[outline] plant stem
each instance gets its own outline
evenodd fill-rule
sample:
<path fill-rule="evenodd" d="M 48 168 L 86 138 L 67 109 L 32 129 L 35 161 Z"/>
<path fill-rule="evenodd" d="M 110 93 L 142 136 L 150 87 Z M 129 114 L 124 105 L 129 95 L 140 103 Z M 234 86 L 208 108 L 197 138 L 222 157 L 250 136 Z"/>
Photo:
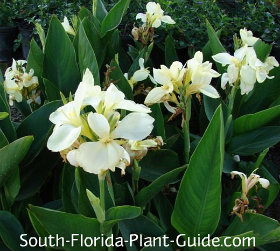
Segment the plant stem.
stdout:
<path fill-rule="evenodd" d="M 105 176 L 103 176 L 99 175 L 98 178 L 99 178 L 99 182 L 100 196 L 100 205 L 104 212 L 105 212 L 105 188 L 104 190 L 105 185 L 104 187 Z"/>
<path fill-rule="evenodd" d="M 134 159 L 134 163 L 132 175 L 132 186 L 134 194 L 136 192 L 138 192 L 138 183 L 140 175 L 141 170 L 141 166 L 140 168 L 138 161 Z"/>
<path fill-rule="evenodd" d="M 191 115 L 191 100 L 189 97 L 186 101 L 185 110 L 184 121 L 183 128 L 184 146 L 184 159 L 186 165 L 189 161 L 190 145 L 190 136 L 189 123 Z"/>
<path fill-rule="evenodd" d="M 235 86 L 233 86 L 231 92 L 229 96 L 229 101 L 228 105 L 227 118 L 225 126 L 225 135 L 227 135 L 227 133 L 231 124 L 232 120 L 232 114 L 234 102 L 236 95 L 237 91 L 237 87 Z"/>

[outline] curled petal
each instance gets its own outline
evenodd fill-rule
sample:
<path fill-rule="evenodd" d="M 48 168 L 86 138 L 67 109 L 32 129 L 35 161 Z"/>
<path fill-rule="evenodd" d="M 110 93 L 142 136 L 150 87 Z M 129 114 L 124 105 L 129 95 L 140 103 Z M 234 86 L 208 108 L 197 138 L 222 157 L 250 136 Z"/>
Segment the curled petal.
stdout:
<path fill-rule="evenodd" d="M 166 15 L 164 15 L 161 20 L 162 20 L 162 22 L 169 24 L 175 24 L 176 23 L 170 16 Z"/>
<path fill-rule="evenodd" d="M 110 126 L 107 119 L 106 119 L 104 115 L 96 113 L 92 113 L 91 111 L 88 116 L 88 122 L 90 127 L 97 136 L 102 139 L 103 138 L 109 137 L 110 130 Z"/>
<path fill-rule="evenodd" d="M 269 180 L 262 178 L 261 179 L 260 177 L 259 182 L 263 188 L 267 189 L 270 184 Z"/>
<path fill-rule="evenodd" d="M 230 54 L 226 53 L 221 53 L 217 54 L 212 57 L 216 62 L 220 63 L 224 66 L 232 63 L 231 62 L 231 61 L 233 57 Z"/>
<path fill-rule="evenodd" d="M 210 85 L 209 85 L 202 87 L 200 90 L 200 92 L 212 98 L 219 98 L 220 96 L 216 89 L 212 86 Z"/>

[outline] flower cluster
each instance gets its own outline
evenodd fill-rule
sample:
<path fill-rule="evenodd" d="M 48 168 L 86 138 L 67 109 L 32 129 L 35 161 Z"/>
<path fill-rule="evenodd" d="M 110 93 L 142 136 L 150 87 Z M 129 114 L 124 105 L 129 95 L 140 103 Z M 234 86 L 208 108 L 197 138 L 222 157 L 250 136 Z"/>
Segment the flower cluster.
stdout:
<path fill-rule="evenodd" d="M 146 6 L 147 13 L 138 13 L 136 17 L 136 20 L 140 19 L 143 23 L 143 24 L 140 28 L 136 27 L 132 30 L 132 34 L 135 40 L 139 40 L 142 44 L 146 45 L 148 41 L 152 41 L 154 32 L 154 28 L 158 28 L 160 27 L 162 23 L 173 24 L 175 24 L 175 22 L 170 16 L 166 15 L 164 15 L 164 11 L 161 8 L 160 4 L 153 2 L 148 2 Z"/>
<path fill-rule="evenodd" d="M 242 190 L 241 197 L 235 200 L 235 204 L 233 208 L 233 212 L 231 213 L 235 214 L 242 219 L 242 215 L 247 211 L 249 210 L 248 207 L 249 203 L 248 196 L 249 191 L 255 186 L 259 183 L 263 188 L 267 189 L 270 184 L 270 182 L 266 179 L 260 177 L 259 175 L 255 174 L 255 173 L 257 169 L 251 173 L 249 177 L 247 177 L 244 173 L 236 171 L 232 171 L 231 174 L 232 178 L 234 178 L 236 174 L 237 175 L 242 179 Z"/>
<path fill-rule="evenodd" d="M 4 86 L 6 92 L 9 96 L 9 103 L 12 107 L 15 99 L 18 102 L 22 102 L 23 98 L 27 100 L 27 103 L 41 104 L 40 93 L 38 89 L 39 84 L 38 83 L 38 78 L 34 74 L 34 70 L 32 69 L 28 72 L 25 67 L 27 63 L 25 60 L 19 60 L 17 61 L 13 60 L 12 66 L 8 68 L 5 73 L 5 77 Z"/>
<path fill-rule="evenodd" d="M 198 95 L 201 93 L 213 98 L 218 98 L 219 94 L 214 87 L 210 85 L 212 78 L 216 78 L 220 76 L 220 74 L 212 69 L 212 63 L 207 61 L 203 62 L 203 53 L 199 51 L 195 53 L 194 58 L 188 60 L 185 66 L 180 62 L 176 61 L 175 60 L 169 68 L 164 65 L 161 65 L 160 69 L 153 69 L 153 77 L 151 77 L 152 82 L 159 86 L 152 89 L 148 94 L 145 100 L 145 104 L 150 105 L 156 103 L 161 103 L 163 102 L 165 106 L 170 112 L 175 113 L 177 108 L 185 109 L 185 101 L 189 98 L 194 94 Z M 173 107 L 168 103 L 170 102 L 174 103 L 178 107 Z"/>
<path fill-rule="evenodd" d="M 279 64 L 274 57 L 270 56 L 263 62 L 257 58 L 257 55 L 253 46 L 257 42 L 258 38 L 254 37 L 252 32 L 245 29 L 240 30 L 241 43 L 242 47 L 236 50 L 233 57 L 228 53 L 220 53 L 212 57 L 215 61 L 220 63 L 224 66 L 228 65 L 227 72 L 222 75 L 221 86 L 225 90 L 227 83 L 231 86 L 235 85 L 237 87 L 240 83 L 241 95 L 247 94 L 252 91 L 256 82 L 260 83 L 264 82 L 266 78 L 270 79 L 274 76 L 269 76 L 269 72 L 275 67 L 279 67 Z"/>
<path fill-rule="evenodd" d="M 58 109 L 50 115 L 50 120 L 55 126 L 52 135 L 48 138 L 47 147 L 54 152 L 58 152 L 74 166 L 79 166 L 88 172 L 103 176 L 108 170 L 115 171 L 116 167 L 121 169 L 124 174 L 125 168 L 131 163 L 131 159 L 140 159 L 144 157 L 147 152 L 147 148 L 155 148 L 163 143 L 157 139 L 152 139 L 144 140 L 152 133 L 154 119 L 149 114 L 151 109 L 141 104 L 137 104 L 133 101 L 125 99 L 125 95 L 117 89 L 116 85 L 111 84 L 106 91 L 102 91 L 100 86 L 94 85 L 94 79 L 91 72 L 87 69 L 83 77 L 82 81 L 79 85 L 73 100 Z M 122 118 L 118 110 L 128 110 L 130 113 Z M 89 112 L 84 108 L 89 107 L 94 110 Z"/>

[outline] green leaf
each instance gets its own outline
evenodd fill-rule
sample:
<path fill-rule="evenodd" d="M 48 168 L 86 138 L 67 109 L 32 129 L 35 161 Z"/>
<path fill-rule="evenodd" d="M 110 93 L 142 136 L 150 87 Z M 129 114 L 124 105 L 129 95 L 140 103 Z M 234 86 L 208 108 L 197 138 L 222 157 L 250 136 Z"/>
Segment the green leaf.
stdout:
<path fill-rule="evenodd" d="M 8 144 L 9 144 L 8 140 L 5 135 L 1 129 L 0 127 L 0 149 Z"/>
<path fill-rule="evenodd" d="M 4 190 L 6 202 L 9 208 L 12 206 L 19 192 L 21 184 L 20 183 L 19 168 L 14 168 L 16 169 L 13 169 L 7 178 L 4 185 Z"/>
<path fill-rule="evenodd" d="M 206 20 L 206 24 L 207 32 L 210 44 L 211 49 L 212 51 L 212 55 L 219 54 L 217 53 L 227 52 L 221 43 L 217 34 L 211 25 L 208 20 Z M 219 73 L 220 73 L 224 72 L 224 68 L 225 69 L 220 63 L 216 63 Z"/>
<path fill-rule="evenodd" d="M 94 51 L 98 63 L 99 69 L 102 67 L 106 53 L 108 41 L 104 39 L 102 41 L 98 29 L 91 18 L 86 18 L 82 23 L 84 30 L 91 45 Z"/>
<path fill-rule="evenodd" d="M 83 246 L 84 247 L 80 246 L 80 235 L 87 237 L 102 236 L 99 230 L 100 226 L 98 222 L 95 218 L 90 218 L 80 215 L 67 213 L 48 209 L 34 206 L 30 205 L 30 210 L 45 230 L 51 235 L 55 236 L 57 235 L 65 238 L 65 240 L 71 240 L 71 236 L 76 233 L 78 241 L 74 243 L 76 245 L 72 246 L 70 241 L 69 243 L 65 242 L 64 248 L 67 250 L 74 250 L 72 251 L 81 250 L 104 250 L 105 248 L 101 246 L 100 241 L 97 241 L 96 246 L 87 247 Z"/>
<path fill-rule="evenodd" d="M 177 180 L 180 174 L 184 169 L 185 171 L 185 167 L 180 167 L 178 168 L 173 170 L 166 173 L 158 178 L 149 185 L 145 187 L 135 196 L 136 204 L 142 207 L 143 207 L 164 188 L 164 186 L 173 182 Z"/>
<path fill-rule="evenodd" d="M 164 119 L 161 108 L 160 104 L 153 104 L 151 107 L 152 112 L 151 115 L 155 120 L 154 125 L 153 135 L 156 136 L 161 136 L 164 141 L 166 140 L 166 137 L 164 123 Z"/>
<path fill-rule="evenodd" d="M 25 233 L 22 226 L 18 220 L 10 212 L 4 211 L 0 211 L 0 232 L 1 238 L 7 247 L 11 250 L 17 251 L 20 250 L 26 250 L 26 249 L 19 246 L 23 243 L 20 240 L 20 235 Z"/>
<path fill-rule="evenodd" d="M 208 41 L 202 49 L 202 50 L 204 61 L 211 61 L 212 59 L 212 55 L 213 55 L 210 44 L 210 41 Z M 216 32 L 218 39 L 219 39 L 221 35 L 221 31 L 223 30 L 219 30 Z"/>
<path fill-rule="evenodd" d="M 274 78 L 272 79 L 266 79 L 265 82 L 261 83 L 256 83 L 252 92 L 248 95 L 243 95 L 242 100 L 242 102 L 240 106 L 240 110 L 239 114 L 242 115 L 247 114 L 251 114 L 268 108 L 279 104 L 277 103 L 278 102 L 274 103 L 279 97 L 280 91 L 280 84 L 279 86 L 280 78 L 280 67 L 277 67 L 270 71 L 270 76 L 274 76 Z"/>
<path fill-rule="evenodd" d="M 168 35 L 165 40 L 165 63 L 167 67 L 170 67 L 171 65 L 174 61 L 178 61 L 178 58 L 176 50 L 174 41 L 171 35 Z"/>
<path fill-rule="evenodd" d="M 252 231 L 260 237 L 256 239 L 257 246 L 265 244 L 267 241 L 270 242 L 279 241 L 280 235 L 280 225 L 278 221 L 263 215 L 250 213 L 246 213 L 243 217 L 243 221 L 242 223 L 238 217 L 236 217 L 223 234 L 224 235 L 237 235 L 250 231 Z M 274 237 L 275 232 L 273 231 L 278 230 L 278 233 Z"/>
<path fill-rule="evenodd" d="M 105 220 L 106 218 L 106 220 L 103 225 L 105 230 L 106 231 L 110 230 L 116 224 L 124 220 L 127 220 L 136 218 L 140 215 L 142 211 L 140 207 L 130 206 L 116 206 L 118 207 L 113 207 L 108 210 L 107 209 Z"/>
<path fill-rule="evenodd" d="M 10 117 L 8 117 L 0 121 L 0 127 L 5 135 L 9 141 L 10 142 L 14 141 L 16 138 L 16 133 L 13 125 L 11 121 Z M 4 87 L 2 83 L 0 83 L 0 112 L 5 112 L 9 114 L 10 114 L 10 110 L 8 102 L 7 103 L 6 93 L 4 89 Z"/>
<path fill-rule="evenodd" d="M 54 172 L 54 168 L 56 167 L 60 168 L 61 162 L 61 158 L 59 154 L 52 152 L 45 147 L 38 156 L 34 159 L 33 159 L 31 163 L 20 168 L 21 180 L 21 187 L 19 195 L 17 196 L 17 200 L 24 200 L 31 197 L 40 192 L 41 187 L 48 181 L 49 176 Z"/>
<path fill-rule="evenodd" d="M 65 164 L 63 168 L 62 175 L 62 197 L 63 211 L 70 213 L 75 213 L 76 211 L 74 205 L 72 204 L 71 197 L 71 189 L 70 189 L 73 185 L 75 178 L 75 168 L 73 167 L 69 164 Z"/>
<path fill-rule="evenodd" d="M 17 129 L 17 133 L 19 137 L 30 135 L 34 135 L 34 141 L 25 159 L 25 163 L 30 162 L 38 155 L 45 146 L 48 137 L 52 129 L 52 124 L 49 120 L 49 115 L 62 105 L 60 101 L 54 101 L 44 105 L 34 112 L 29 116 L 21 123 Z"/>
<path fill-rule="evenodd" d="M 0 120 L 2 120 L 8 117 L 9 115 L 9 113 L 5 112 L 0 112 Z"/>
<path fill-rule="evenodd" d="M 109 12 L 106 16 L 102 22 L 101 27 L 101 37 L 104 37 L 107 32 L 112 30 L 114 29 L 120 24 L 124 14 L 129 6 L 130 2 L 130 0 L 120 0 Z"/>
<path fill-rule="evenodd" d="M 91 11 L 89 10 L 85 7 L 81 7 L 80 11 L 79 11 L 78 15 L 81 21 L 82 21 L 86 18 L 90 18 L 92 15 Z"/>
<path fill-rule="evenodd" d="M 5 183 L 9 176 L 13 171 L 14 169 L 18 168 L 18 166 L 28 151 L 33 140 L 33 136 L 27 136 L 22 138 L 21 138 L 0 149 L 1 162 L 0 163 L 0 187 Z"/>
<path fill-rule="evenodd" d="M 93 0 L 93 14 L 101 23 L 106 16 L 107 14 L 107 11 L 102 0 Z"/>
<path fill-rule="evenodd" d="M 236 119 L 233 124 L 234 128 L 234 135 L 237 135 L 252 131 L 253 130 L 260 128 L 276 120 L 276 119 L 279 120 L 280 116 L 280 105 L 252 114 L 245 115 Z"/>
<path fill-rule="evenodd" d="M 280 141 L 280 126 L 269 126 L 261 128 L 233 137 L 228 147 L 228 151 L 233 154 L 237 154 L 242 156 L 246 156 L 261 152 L 265 149 L 270 147 L 276 144 Z"/>
<path fill-rule="evenodd" d="M 99 69 L 96 57 L 93 49 L 88 39 L 83 26 L 81 23 L 79 30 L 78 37 L 78 53 L 79 63 L 81 75 L 83 75 L 85 71 L 87 68 L 92 72 L 95 82 L 95 84 L 100 84 Z"/>
<path fill-rule="evenodd" d="M 163 229 L 152 221 L 152 220 L 145 216 L 142 215 L 134 219 L 122 221 L 119 224 L 121 233 L 124 239 L 128 241 L 129 242 L 125 242 L 126 247 L 128 251 L 133 251 L 138 250 L 135 244 L 130 245 L 129 241 L 130 239 L 130 234 L 137 234 L 141 233 L 144 237 L 145 236 L 157 237 L 165 235 Z"/>
<path fill-rule="evenodd" d="M 57 17 L 53 16 L 51 20 L 45 46 L 44 67 L 43 77 L 55 84 L 64 95 L 68 96 L 70 92 L 74 93 L 81 79 L 80 76 L 78 66 L 76 62 L 76 58 L 75 51 L 73 45 L 71 41 Z"/>
<path fill-rule="evenodd" d="M 42 51 L 34 39 L 32 38 L 30 45 L 30 50 L 28 55 L 27 64 L 27 70 L 33 69 L 34 71 L 34 76 L 36 76 L 38 77 L 40 86 L 42 90 L 44 90 L 44 86 L 42 86 L 43 65 L 44 55 Z"/>
<path fill-rule="evenodd" d="M 221 211 L 221 178 L 224 156 L 224 128 L 222 110 L 220 105 L 214 115 L 208 127 L 191 157 L 189 165 L 182 180 L 176 200 L 174 210 L 172 216 L 172 225 L 176 228 L 179 233 L 183 233 L 189 236 L 196 236 L 199 234 L 202 236 L 213 233 L 218 225 Z"/>
<path fill-rule="evenodd" d="M 267 44 L 260 39 L 258 39 L 256 43 L 255 43 L 253 47 L 254 47 L 256 53 L 258 58 L 259 59 L 263 62 L 265 62 L 265 61 L 269 55 L 272 49 L 272 44 Z"/>
<path fill-rule="evenodd" d="M 2 75 L 2 70 L 0 68 L 0 83 L 3 83 L 4 82 L 3 73 Z"/>
<path fill-rule="evenodd" d="M 119 66 L 114 59 L 113 61 L 112 59 L 110 66 L 112 70 L 112 71 L 110 74 L 110 78 L 114 81 L 116 86 L 124 93 L 127 99 L 133 100 L 133 93 L 131 87 L 128 82 L 124 75 Z"/>
<path fill-rule="evenodd" d="M 60 91 L 57 86 L 52 83 L 52 82 L 47 79 L 44 78 L 43 81 L 45 89 L 45 93 L 48 101 L 53 101 L 62 99 L 60 97 Z"/>
<path fill-rule="evenodd" d="M 171 150 L 161 149 L 162 150 L 154 151 L 149 151 L 147 155 L 141 160 L 139 164 L 141 168 L 140 178 L 149 181 L 153 181 L 158 178 L 162 175 L 176 168 L 180 165 L 177 153 Z"/>

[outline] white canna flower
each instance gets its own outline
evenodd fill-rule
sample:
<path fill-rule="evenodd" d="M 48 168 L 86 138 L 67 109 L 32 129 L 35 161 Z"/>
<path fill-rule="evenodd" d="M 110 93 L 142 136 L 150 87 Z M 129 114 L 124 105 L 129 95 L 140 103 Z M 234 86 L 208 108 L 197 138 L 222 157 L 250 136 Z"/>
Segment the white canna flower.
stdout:
<path fill-rule="evenodd" d="M 87 69 L 83 77 L 82 81 L 78 87 L 74 97 L 74 101 L 72 101 L 59 108 L 54 112 L 50 115 L 49 119 L 55 126 L 52 134 L 49 138 L 47 144 L 48 149 L 54 152 L 60 152 L 72 146 L 73 144 L 79 137 L 81 135 L 87 136 L 88 138 L 92 137 L 85 120 L 81 115 L 81 111 L 85 105 L 89 105 L 97 107 L 101 99 L 101 90 L 99 86 L 94 86 L 94 80 L 91 72 Z"/>
<path fill-rule="evenodd" d="M 63 26 L 66 32 L 74 36 L 76 35 L 76 34 L 73 28 L 70 24 L 68 19 L 65 15 L 64 20 L 62 23 L 62 27 Z"/>
<path fill-rule="evenodd" d="M 186 70 L 180 62 L 176 61 L 168 68 L 162 64 L 160 69 L 153 69 L 153 77 L 151 77 L 152 82 L 153 82 L 162 86 L 153 88 L 149 93 L 146 98 L 144 103 L 151 105 L 149 104 L 159 103 L 171 100 L 171 101 L 175 101 L 174 96 L 172 96 L 173 91 L 177 92 L 178 94 L 179 90 L 179 89 L 182 85 L 183 78 Z"/>
<path fill-rule="evenodd" d="M 101 175 L 108 170 L 115 171 L 115 167 L 121 168 L 124 174 L 125 168 L 130 162 L 130 158 L 128 153 L 121 145 L 122 139 L 131 140 L 141 140 L 147 137 L 152 132 L 154 119 L 146 113 L 139 113 L 135 112 L 128 115 L 113 128 L 105 116 L 101 114 L 91 112 L 88 116 L 88 123 L 92 131 L 97 135 L 98 139 L 96 142 L 88 142 L 81 144 L 78 149 L 70 151 L 67 156 L 68 161 L 73 165 L 82 167 L 85 171 L 96 174 Z"/>
<path fill-rule="evenodd" d="M 275 58 L 276 57 L 269 56 L 264 63 L 257 58 L 258 57 L 253 58 L 250 62 L 250 66 L 256 71 L 256 78 L 259 83 L 263 83 L 268 77 L 268 79 L 272 79 L 275 77 L 273 76 L 269 76 L 269 72 L 275 67 L 278 67 L 279 65 L 279 64 Z"/>
<path fill-rule="evenodd" d="M 39 85 L 38 80 L 38 79 L 34 74 L 34 70 L 32 69 L 31 68 L 29 72 L 27 72 L 25 66 L 28 62 L 24 60 L 20 60 L 16 61 L 13 58 L 13 61 L 12 66 L 8 68 L 5 72 L 5 76 L 4 87 L 6 92 L 9 96 L 9 104 L 12 106 L 15 99 L 18 102 L 22 102 L 23 98 L 30 99 L 38 85 Z"/>
<path fill-rule="evenodd" d="M 247 179 L 247 175 L 241 172 L 236 171 L 232 171 L 231 174 L 232 178 L 234 178 L 236 174 L 237 175 L 242 179 L 242 199 L 247 199 L 247 196 L 250 190 L 258 183 L 260 183 L 263 188 L 267 189 L 270 184 L 270 182 L 266 179 L 260 177 L 260 176 L 254 173 L 257 169 L 253 171 Z"/>
<path fill-rule="evenodd" d="M 150 71 L 146 68 L 144 66 L 144 59 L 140 57 L 139 62 L 140 69 L 136 71 L 130 79 L 128 79 L 128 75 L 127 73 L 125 74 L 124 75 L 128 81 L 132 89 L 135 84 L 148 78 Z"/>
<path fill-rule="evenodd" d="M 207 61 L 203 63 L 203 56 L 202 52 L 199 51 L 195 53 L 194 58 L 188 60 L 187 65 L 187 72 L 186 81 L 188 84 L 186 90 L 186 95 L 189 96 L 193 94 L 200 93 L 200 92 L 212 98 L 219 98 L 219 95 L 217 91 L 214 87 L 210 85 L 212 78 L 216 78 L 220 76 L 220 74 L 212 69 L 212 65 L 213 64 L 208 61 Z"/>
<path fill-rule="evenodd" d="M 256 77 L 256 72 L 253 68 L 248 65 L 244 65 L 246 66 L 242 66 L 240 72 L 240 83 L 241 95 L 247 94 L 252 91 L 257 80 Z"/>
<path fill-rule="evenodd" d="M 146 6 L 147 13 L 146 11 L 145 15 L 144 13 L 138 13 L 136 17 L 136 20 L 139 19 L 143 22 L 146 27 L 151 27 L 156 28 L 160 27 L 162 22 L 169 24 L 175 24 L 175 22 L 170 16 L 166 15 L 164 15 L 164 11 L 161 8 L 160 4 L 153 2 L 148 2 Z"/>
<path fill-rule="evenodd" d="M 253 46 L 256 42 L 257 42 L 258 38 L 254 37 L 252 31 L 250 31 L 245 28 L 244 29 L 240 29 L 240 36 L 243 43 L 243 45 Z"/>

